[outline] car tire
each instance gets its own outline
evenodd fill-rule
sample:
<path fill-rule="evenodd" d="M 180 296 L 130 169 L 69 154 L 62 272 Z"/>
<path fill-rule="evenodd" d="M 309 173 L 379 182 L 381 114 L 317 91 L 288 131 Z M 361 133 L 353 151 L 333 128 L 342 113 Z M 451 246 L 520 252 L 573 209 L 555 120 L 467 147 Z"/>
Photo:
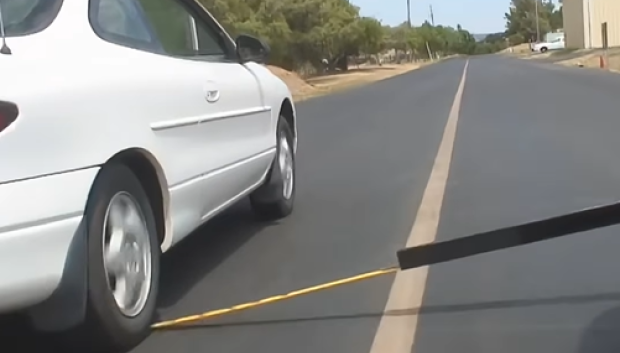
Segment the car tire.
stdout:
<path fill-rule="evenodd" d="M 83 328 L 89 351 L 124 351 L 135 346 L 150 334 L 150 327 L 154 321 L 159 283 L 160 263 L 160 250 L 154 214 L 145 191 L 137 177 L 127 166 L 120 164 L 104 166 L 95 182 L 86 210 L 88 242 L 88 284 L 86 321 Z M 126 291 L 134 276 L 141 272 L 145 275 L 144 286 L 136 285 L 142 293 L 125 302 L 132 305 L 122 306 L 122 282 Z M 113 273 L 124 272 L 128 273 L 124 281 L 119 277 L 114 280 Z M 118 257 L 111 256 L 116 251 Z"/>
<path fill-rule="evenodd" d="M 281 116 L 279 120 L 276 134 L 277 140 L 276 154 L 265 183 L 250 195 L 250 203 L 255 214 L 262 219 L 267 220 L 275 220 L 283 218 L 291 214 L 293 210 L 296 188 L 296 158 L 294 150 L 294 136 L 291 128 L 285 118 Z"/>
<path fill-rule="evenodd" d="M 540 50 L 541 53 L 544 53 L 548 51 L 548 48 L 544 47 L 543 46 Z"/>

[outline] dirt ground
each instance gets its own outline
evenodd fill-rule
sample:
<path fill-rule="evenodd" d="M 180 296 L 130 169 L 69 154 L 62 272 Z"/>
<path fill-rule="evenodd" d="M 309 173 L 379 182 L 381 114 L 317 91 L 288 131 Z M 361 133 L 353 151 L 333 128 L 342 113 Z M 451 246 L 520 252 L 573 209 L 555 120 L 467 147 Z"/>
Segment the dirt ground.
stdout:
<path fill-rule="evenodd" d="M 516 56 L 526 56 L 531 55 L 531 52 L 530 45 L 526 43 L 522 44 L 505 49 L 501 51 L 500 50 L 500 54 L 506 54 Z"/>
<path fill-rule="evenodd" d="M 566 50 L 548 54 L 546 52 L 547 58 L 542 58 L 558 64 L 567 66 L 571 66 L 595 68 L 600 68 L 600 63 L 601 57 L 606 58 L 607 68 L 613 71 L 620 71 L 620 48 L 611 48 L 606 53 L 603 49 L 587 50 Z"/>
<path fill-rule="evenodd" d="M 566 66 L 594 68 L 600 68 L 600 58 L 607 56 L 607 67 L 611 71 L 620 72 L 620 48 L 611 48 L 606 52 L 601 49 L 586 49 L 574 50 L 568 49 L 564 50 L 552 51 L 543 54 L 539 53 L 534 53 L 524 50 L 513 50 L 513 53 L 510 53 L 506 50 L 501 53 L 520 57 L 524 59 L 544 61 Z"/>
<path fill-rule="evenodd" d="M 295 100 L 299 101 L 368 83 L 374 82 L 398 75 L 418 68 L 425 63 L 407 63 L 398 65 L 394 64 L 384 65 L 380 67 L 376 65 L 362 65 L 358 68 L 351 68 L 348 72 L 327 75 L 310 78 L 305 80 L 297 74 L 274 66 L 269 66 L 269 69 L 286 83 L 291 91 Z"/>

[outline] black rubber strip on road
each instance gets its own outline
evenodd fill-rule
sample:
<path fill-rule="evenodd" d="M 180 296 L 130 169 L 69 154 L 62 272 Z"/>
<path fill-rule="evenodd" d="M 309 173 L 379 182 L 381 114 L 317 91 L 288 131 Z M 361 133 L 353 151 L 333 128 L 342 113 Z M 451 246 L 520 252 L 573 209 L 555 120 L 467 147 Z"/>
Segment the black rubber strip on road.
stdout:
<path fill-rule="evenodd" d="M 610 205 L 600 206 L 546 219 L 472 235 L 447 241 L 426 244 L 414 247 L 401 249 L 397 253 L 398 262 L 401 270 L 411 269 L 473 256 L 481 254 L 510 248 L 562 237 L 595 229 L 620 224 L 620 201 Z"/>

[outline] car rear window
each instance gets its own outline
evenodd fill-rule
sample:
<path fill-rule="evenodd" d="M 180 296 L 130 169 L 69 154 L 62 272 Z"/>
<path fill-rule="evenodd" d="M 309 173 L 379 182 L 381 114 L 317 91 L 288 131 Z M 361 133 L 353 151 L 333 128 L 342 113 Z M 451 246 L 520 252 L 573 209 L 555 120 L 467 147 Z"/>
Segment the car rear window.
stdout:
<path fill-rule="evenodd" d="M 24 36 L 42 31 L 50 25 L 56 17 L 61 7 L 63 0 L 0 0 L 0 8 L 4 24 L 5 34 L 8 37 Z"/>

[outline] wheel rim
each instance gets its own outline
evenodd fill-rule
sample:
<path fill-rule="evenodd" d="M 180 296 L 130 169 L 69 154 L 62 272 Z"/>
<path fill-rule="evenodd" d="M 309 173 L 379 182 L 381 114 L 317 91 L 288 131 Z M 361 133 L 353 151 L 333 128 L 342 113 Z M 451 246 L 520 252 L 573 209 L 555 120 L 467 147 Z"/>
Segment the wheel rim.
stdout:
<path fill-rule="evenodd" d="M 280 143 L 279 162 L 281 174 L 283 182 L 283 197 L 286 199 L 290 199 L 292 196 L 294 185 L 294 174 L 293 170 L 294 166 L 293 158 L 293 154 L 287 139 L 284 135 L 280 139 Z"/>
<path fill-rule="evenodd" d="M 135 199 L 129 194 L 125 192 L 119 192 L 112 198 L 107 209 L 104 224 L 103 250 L 104 268 L 108 286 L 121 313 L 126 316 L 131 317 L 137 316 L 144 309 L 151 290 L 151 242 L 144 215 Z"/>

